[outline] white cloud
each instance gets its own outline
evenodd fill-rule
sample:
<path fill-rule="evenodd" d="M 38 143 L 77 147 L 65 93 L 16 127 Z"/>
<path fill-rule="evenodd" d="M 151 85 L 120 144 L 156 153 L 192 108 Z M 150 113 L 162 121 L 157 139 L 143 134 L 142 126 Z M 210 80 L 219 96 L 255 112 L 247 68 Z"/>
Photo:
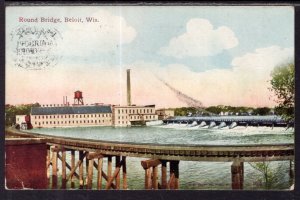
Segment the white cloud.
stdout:
<path fill-rule="evenodd" d="M 84 56 L 89 56 L 89 55 L 103 52 L 118 51 L 118 48 L 121 48 L 121 45 L 131 43 L 135 38 L 137 34 L 135 28 L 127 24 L 126 20 L 122 17 L 113 15 L 109 12 L 104 10 L 100 10 L 89 16 L 99 19 L 100 23 L 69 23 L 68 28 L 63 34 L 63 40 L 62 51 L 63 55 Z M 82 17 L 83 21 L 85 21 L 85 17 Z"/>
<path fill-rule="evenodd" d="M 60 103 L 63 95 L 68 95 L 71 102 L 73 91 L 78 89 L 83 91 L 84 95 L 84 101 L 87 103 L 100 102 L 116 104 L 126 104 L 126 69 L 132 69 L 131 73 L 132 93 L 132 102 L 136 104 L 155 104 L 159 107 L 168 107 L 187 106 L 178 99 L 176 95 L 157 78 L 157 76 L 163 79 L 175 88 L 192 97 L 200 101 L 206 106 L 215 105 L 250 106 L 271 106 L 276 104 L 271 98 L 272 93 L 267 89 L 271 86 L 268 81 L 271 79 L 270 74 L 274 67 L 279 64 L 294 57 L 293 48 L 281 48 L 277 46 L 262 48 L 233 59 L 229 69 L 214 69 L 203 72 L 193 72 L 187 66 L 179 64 L 174 64 L 162 66 L 158 63 L 150 63 L 142 61 L 138 61 L 125 65 L 109 65 L 101 63 L 87 66 L 83 66 L 79 64 L 73 64 L 66 68 L 60 67 L 37 71 L 28 71 L 17 68 L 7 68 L 6 73 L 6 102 L 11 103 L 27 103 L 38 101 L 41 103 Z"/>
<path fill-rule="evenodd" d="M 208 20 L 204 19 L 195 18 L 188 21 L 186 28 L 186 32 L 180 36 L 172 38 L 169 43 L 168 46 L 162 47 L 159 51 L 161 54 L 178 58 L 182 58 L 190 56 L 192 57 L 196 57 L 211 56 L 222 52 L 223 50 L 230 49 L 238 45 L 238 40 L 235 35 L 233 31 L 229 28 L 225 26 L 221 26 L 216 29 L 214 29 L 213 25 Z"/>

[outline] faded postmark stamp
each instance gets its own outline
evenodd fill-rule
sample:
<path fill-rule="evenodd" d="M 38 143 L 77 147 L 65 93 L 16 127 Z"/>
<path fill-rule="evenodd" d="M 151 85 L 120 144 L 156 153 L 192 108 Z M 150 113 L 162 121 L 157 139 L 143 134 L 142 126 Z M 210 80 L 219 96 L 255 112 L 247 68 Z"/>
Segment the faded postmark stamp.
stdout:
<path fill-rule="evenodd" d="M 39 70 L 55 66 L 57 64 L 61 57 L 58 52 L 58 48 L 61 41 L 62 37 L 60 33 L 57 29 L 53 28 L 44 28 L 28 26 L 21 26 L 12 31 L 10 35 L 11 37 L 11 42 L 13 42 L 13 60 L 15 66 L 29 70 Z"/>

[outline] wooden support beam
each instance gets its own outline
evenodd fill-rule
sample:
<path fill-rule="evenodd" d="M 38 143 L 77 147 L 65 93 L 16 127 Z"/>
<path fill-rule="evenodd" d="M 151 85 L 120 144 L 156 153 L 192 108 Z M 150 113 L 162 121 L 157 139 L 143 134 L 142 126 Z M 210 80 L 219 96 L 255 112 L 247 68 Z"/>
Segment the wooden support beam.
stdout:
<path fill-rule="evenodd" d="M 145 189 L 151 189 L 152 187 L 152 183 L 151 178 L 152 168 L 147 168 L 149 169 L 145 169 Z"/>
<path fill-rule="evenodd" d="M 170 178 L 167 184 L 167 188 L 165 189 L 174 189 L 174 183 L 175 175 L 173 172 L 171 175 L 170 173 Z"/>
<path fill-rule="evenodd" d="M 114 173 L 110 178 L 107 183 L 106 185 L 106 189 L 110 189 L 111 187 L 111 185 L 113 181 L 118 175 L 120 171 L 120 169 L 123 164 L 123 160 L 121 160 L 116 166 Z"/>
<path fill-rule="evenodd" d="M 158 189 L 158 180 L 157 182 L 158 174 L 158 166 L 154 167 L 152 167 L 152 173 L 153 171 L 152 176 L 152 188 L 154 189 Z"/>
<path fill-rule="evenodd" d="M 109 179 L 105 172 L 102 170 L 102 176 L 107 182 Z M 98 165 L 95 161 L 94 163 L 94 167 L 97 169 L 98 169 Z M 111 186 L 113 189 L 116 189 L 116 187 L 114 183 L 112 183 Z"/>
<path fill-rule="evenodd" d="M 157 159 L 151 159 L 149 160 L 141 161 L 141 164 L 144 169 L 147 169 L 151 167 L 155 167 L 161 164 L 161 161 Z"/>
<path fill-rule="evenodd" d="M 98 173 L 97 178 L 97 188 L 98 190 L 102 189 L 102 174 L 103 158 L 101 157 L 99 158 L 98 159 L 98 164 L 97 169 Z"/>
<path fill-rule="evenodd" d="M 87 182 L 87 189 L 92 189 L 93 172 L 93 164 L 94 160 L 90 159 L 91 160 L 86 159 L 89 161 L 88 167 Z"/>
<path fill-rule="evenodd" d="M 167 162 L 165 161 L 160 161 L 162 162 L 161 175 L 161 187 L 162 189 L 166 189 L 167 187 Z"/>
<path fill-rule="evenodd" d="M 171 189 L 175 189 L 175 166 L 173 161 L 170 161 L 170 172 L 169 187 Z"/>
<path fill-rule="evenodd" d="M 52 189 L 57 189 L 57 170 L 58 172 L 57 167 L 57 152 L 52 152 Z"/>
<path fill-rule="evenodd" d="M 175 188 L 173 189 L 179 189 L 179 161 L 173 161 L 172 161 L 174 166 L 173 170 L 174 168 L 175 182 Z"/>
<path fill-rule="evenodd" d="M 117 173 L 115 180 L 116 185 L 116 189 L 120 189 L 120 173 Z M 115 159 L 115 167 L 117 168 L 120 164 L 120 156 L 116 156 Z"/>
<path fill-rule="evenodd" d="M 51 149 L 52 152 L 57 152 L 66 151 L 66 149 L 62 146 L 56 146 L 52 148 Z"/>
<path fill-rule="evenodd" d="M 49 184 L 50 178 L 50 169 L 49 168 L 51 160 L 50 159 L 50 148 L 51 147 L 47 146 L 47 150 L 46 163 L 46 168 L 47 180 Z"/>
<path fill-rule="evenodd" d="M 112 175 L 112 156 L 108 156 L 107 167 L 107 175 L 109 181 Z"/>
<path fill-rule="evenodd" d="M 69 169 L 71 170 L 75 168 L 75 152 L 73 149 L 71 152 L 71 167 Z M 73 175 L 71 175 L 71 188 L 75 188 L 75 183 Z M 79 179 L 79 175 L 76 174 L 76 172 L 74 172 L 75 176 Z"/>
<path fill-rule="evenodd" d="M 89 159 L 88 161 L 87 157 L 85 157 L 85 167 L 86 165 L 85 170 L 85 182 L 87 185 L 88 179 L 88 170 L 89 166 L 88 168 L 89 164 Z M 87 156 L 88 154 L 90 152 L 87 152 Z"/>
<path fill-rule="evenodd" d="M 126 157 L 124 156 L 122 156 L 123 164 L 122 171 L 123 169 L 123 189 L 126 190 L 128 186 L 127 185 L 127 174 L 126 161 Z"/>
<path fill-rule="evenodd" d="M 242 179 L 243 174 L 242 176 L 242 171 L 241 162 L 237 159 L 236 159 L 231 166 L 232 183 L 232 189 L 242 189 L 242 185 L 243 185 L 242 181 L 243 177 Z"/>
<path fill-rule="evenodd" d="M 293 179 L 295 175 L 293 174 L 295 174 L 293 166 L 293 163 L 291 159 L 289 162 L 289 175 L 291 179 Z"/>
<path fill-rule="evenodd" d="M 241 167 L 241 174 L 240 185 L 241 189 L 243 189 L 244 183 L 244 162 L 242 162 L 240 163 Z"/>
<path fill-rule="evenodd" d="M 62 164 L 62 189 L 66 189 L 66 151 L 62 151 L 62 160 L 61 158 Z"/>
<path fill-rule="evenodd" d="M 74 165 L 72 168 L 66 161 L 66 167 L 71 171 L 75 166 L 75 157 L 74 159 Z M 75 176 L 79 181 L 79 176 L 75 171 L 72 175 L 72 177 Z M 62 155 L 61 157 L 59 153 L 58 155 L 57 155 L 60 160 L 62 161 Z M 71 158 L 71 163 L 72 161 L 72 156 Z"/>
<path fill-rule="evenodd" d="M 67 182 L 73 175 L 77 176 L 76 173 L 75 174 L 77 168 L 79 167 L 79 169 L 80 169 L 80 165 L 81 165 L 86 154 L 82 152 L 78 154 L 80 155 L 78 156 L 80 156 L 78 161 L 75 167 L 71 169 L 70 173 L 67 177 Z M 81 177 L 83 174 L 80 174 L 80 170 L 79 170 L 79 181 L 82 180 L 84 179 Z M 83 173 L 83 168 L 82 171 Z"/>
<path fill-rule="evenodd" d="M 78 188 L 83 189 L 84 184 L 83 173 L 84 171 L 83 166 L 83 162 L 84 156 L 82 155 L 84 155 L 83 151 L 79 151 L 80 159 L 78 162 L 79 164 L 79 183 L 80 187 Z"/>
<path fill-rule="evenodd" d="M 102 153 L 90 152 L 87 154 L 87 158 L 88 160 L 92 159 L 96 159 L 103 158 L 104 157 Z"/>

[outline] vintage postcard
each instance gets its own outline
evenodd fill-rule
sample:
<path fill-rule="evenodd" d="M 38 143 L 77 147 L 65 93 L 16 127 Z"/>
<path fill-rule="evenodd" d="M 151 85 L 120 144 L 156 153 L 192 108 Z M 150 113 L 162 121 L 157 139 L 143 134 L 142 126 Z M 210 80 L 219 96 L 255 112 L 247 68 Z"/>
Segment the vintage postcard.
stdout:
<path fill-rule="evenodd" d="M 290 6 L 134 6 L 127 5 L 75 6 L 27 6 L 7 5 L 6 12 L 5 118 L 5 189 L 29 189 L 102 190 L 106 189 L 131 190 L 294 190 L 294 96 L 295 92 L 294 37 L 294 8 Z"/>

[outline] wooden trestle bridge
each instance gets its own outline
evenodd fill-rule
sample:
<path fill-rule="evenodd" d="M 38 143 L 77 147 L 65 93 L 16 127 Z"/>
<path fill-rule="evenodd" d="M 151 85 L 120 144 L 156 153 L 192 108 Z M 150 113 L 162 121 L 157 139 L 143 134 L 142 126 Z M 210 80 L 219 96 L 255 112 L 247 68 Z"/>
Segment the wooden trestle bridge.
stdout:
<path fill-rule="evenodd" d="M 141 157 L 146 159 L 140 162 L 145 172 L 145 189 L 179 189 L 179 161 L 186 161 L 225 162 L 231 162 L 232 189 L 243 189 L 244 175 L 244 162 L 252 162 L 294 160 L 294 144 L 275 144 L 253 145 L 169 145 L 147 144 L 124 143 L 79 139 L 50 136 L 39 134 L 14 131 L 16 135 L 38 138 L 46 141 L 47 147 L 47 156 L 46 160 L 47 170 L 47 176 L 52 189 L 58 189 L 58 159 L 61 160 L 61 188 L 71 188 L 75 188 L 75 179 L 79 179 L 79 188 L 84 189 L 93 189 L 93 174 L 97 172 L 97 189 L 104 189 L 103 184 L 108 189 L 127 189 L 127 172 L 126 161 L 127 157 Z M 66 161 L 67 153 L 71 158 L 69 163 Z M 169 166 L 169 175 L 168 173 L 167 166 Z M 105 158 L 108 162 L 103 162 Z M 105 168 L 104 163 L 108 163 Z M 113 162 L 115 167 L 113 172 Z M 101 183 L 106 180 L 106 184 Z"/>

